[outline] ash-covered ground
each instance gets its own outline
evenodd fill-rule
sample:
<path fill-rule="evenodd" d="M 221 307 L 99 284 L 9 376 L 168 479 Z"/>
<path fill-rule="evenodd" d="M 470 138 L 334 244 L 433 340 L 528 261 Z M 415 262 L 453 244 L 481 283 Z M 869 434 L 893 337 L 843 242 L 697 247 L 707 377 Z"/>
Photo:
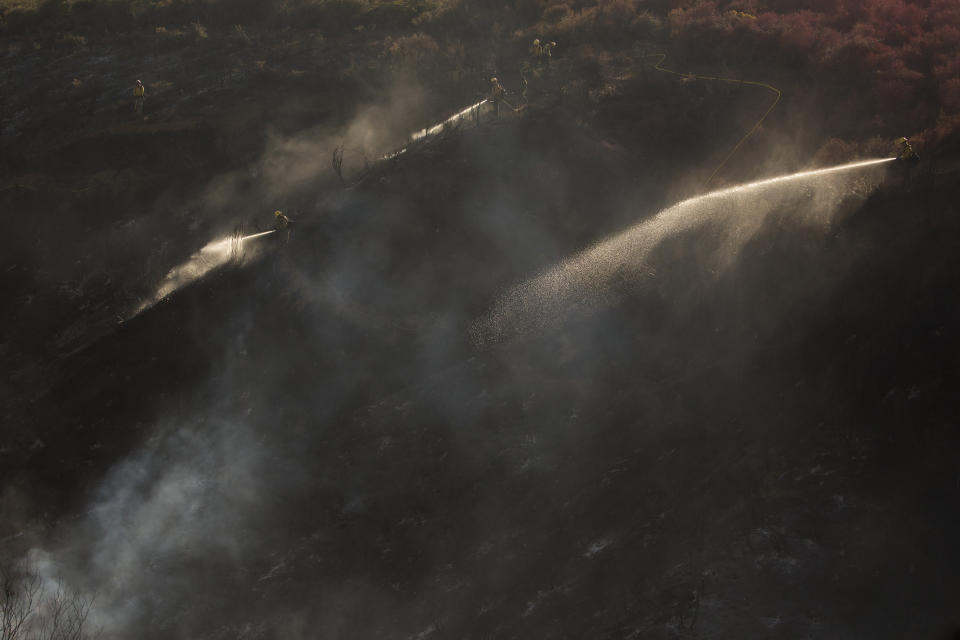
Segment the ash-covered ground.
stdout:
<path fill-rule="evenodd" d="M 89 624 L 110 638 L 947 638 L 960 627 L 960 440 L 958 400 L 960 233 L 956 171 L 889 163 L 792 181 L 701 202 L 681 216 L 657 218 L 658 212 L 706 190 L 700 184 L 728 143 L 743 118 L 718 119 L 756 96 L 639 76 L 597 104 L 590 121 L 547 75 L 579 72 L 559 64 L 542 75 L 542 100 L 522 113 L 442 136 L 380 165 L 348 189 L 333 176 L 328 157 L 343 137 L 389 150 L 409 132 L 457 109 L 430 109 L 429 94 L 401 83 L 384 102 L 364 102 L 365 89 L 342 87 L 360 107 L 311 121 L 308 107 L 274 117 L 272 133 L 240 134 L 266 118 L 233 94 L 215 103 L 223 112 L 163 126 L 137 122 L 72 144 L 55 187 L 13 170 L 2 194 L 8 233 L 4 255 L 3 425 L 0 434 L 0 554 L 33 563 L 44 577 L 93 600 Z M 268 228 L 273 207 L 293 217 L 292 232 L 253 239 L 228 261 L 139 312 L 169 272 L 211 241 Z M 68 182 L 91 157 L 116 160 L 120 177 L 141 172 L 135 190 L 96 188 L 90 197 Z M 773 147 L 754 151 L 734 169 L 760 179 L 797 170 Z M 674 101 L 680 123 L 657 128 L 627 107 L 643 100 Z M 631 230 L 643 237 L 598 253 L 588 250 Z M 549 275 L 572 260 L 574 274 L 561 282 Z"/>

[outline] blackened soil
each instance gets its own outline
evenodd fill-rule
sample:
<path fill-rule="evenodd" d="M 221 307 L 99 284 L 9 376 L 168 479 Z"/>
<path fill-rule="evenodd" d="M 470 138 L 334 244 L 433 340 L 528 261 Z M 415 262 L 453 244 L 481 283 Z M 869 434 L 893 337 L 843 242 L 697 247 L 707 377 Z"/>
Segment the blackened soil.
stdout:
<path fill-rule="evenodd" d="M 248 263 L 228 266 L 120 324 L 115 316 L 225 223 L 214 216 L 190 225 L 187 214 L 146 215 L 142 235 L 124 235 L 106 202 L 134 207 L 145 198 L 176 203 L 206 183 L 199 175 L 234 167 L 223 125 L 190 123 L 191 131 L 121 131 L 72 141 L 48 173 L 75 172 L 85 157 L 111 170 L 138 173 L 184 158 L 160 184 L 146 177 L 116 198 L 13 189 L 2 197 L 28 219 L 3 278 L 11 305 L 4 312 L 5 419 L 0 464 L 7 518 L 0 538 L 30 530 L 29 543 L 58 549 L 95 587 L 108 588 L 91 556 L 98 529 L 83 518 L 90 507 L 112 503 L 126 463 L 141 467 L 139 504 L 152 505 L 151 491 L 184 466 L 206 483 L 204 506 L 156 541 L 138 584 L 151 604 L 138 618 L 137 637 L 540 637 L 942 637 L 957 623 L 960 474 L 957 389 L 960 321 L 957 184 L 897 175 L 867 199 L 846 202 L 828 233 L 807 229 L 780 211 L 743 249 L 734 266 L 704 285 L 694 235 L 668 243 L 657 253 L 658 280 L 606 309 L 567 319 L 560 327 L 477 349 L 469 340 L 469 325 L 508 287 L 607 234 L 655 212 L 676 186 L 662 182 L 710 138 L 684 128 L 672 142 L 683 153 L 661 154 L 673 130 L 620 137 L 631 113 L 612 98 L 604 119 L 590 125 L 562 101 L 515 119 L 450 136 L 374 173 L 352 191 L 339 190 L 329 176 L 295 199 L 302 212 L 287 243 L 271 237 Z M 713 127 L 706 93 L 682 117 L 690 126 Z M 89 255 L 91 279 L 65 278 L 77 255 Z M 61 224 L 77 235 L 64 248 Z"/>

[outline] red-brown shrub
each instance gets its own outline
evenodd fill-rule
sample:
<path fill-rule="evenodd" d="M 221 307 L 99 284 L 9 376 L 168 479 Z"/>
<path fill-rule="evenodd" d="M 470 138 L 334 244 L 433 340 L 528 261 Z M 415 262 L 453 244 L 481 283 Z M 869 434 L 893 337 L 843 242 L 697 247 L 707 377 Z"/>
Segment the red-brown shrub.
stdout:
<path fill-rule="evenodd" d="M 806 66 L 825 99 L 831 100 L 826 118 L 828 127 L 848 128 L 852 133 L 873 125 L 878 129 L 909 128 L 916 131 L 935 126 L 939 136 L 956 121 L 951 117 L 960 111 L 960 3 L 955 0 L 864 0 L 840 3 L 835 0 L 766 0 L 763 12 L 749 19 L 761 4 L 752 0 L 723 1 L 693 0 L 671 10 L 668 17 L 672 37 L 683 44 L 683 52 L 705 62 L 720 55 L 753 55 L 757 49 L 778 52 L 774 55 L 787 54 L 789 64 Z M 938 107 L 944 114 L 937 118 Z"/>

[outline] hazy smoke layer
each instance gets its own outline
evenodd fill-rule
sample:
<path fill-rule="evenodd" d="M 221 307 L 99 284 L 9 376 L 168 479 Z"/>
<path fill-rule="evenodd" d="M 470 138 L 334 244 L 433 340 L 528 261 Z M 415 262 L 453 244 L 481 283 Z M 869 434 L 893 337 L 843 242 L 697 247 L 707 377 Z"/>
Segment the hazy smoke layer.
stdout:
<path fill-rule="evenodd" d="M 82 525 L 73 531 L 70 539 L 80 542 L 76 548 L 68 542 L 56 555 L 60 571 L 68 567 L 84 567 L 79 575 L 68 576 L 71 583 L 88 589 L 97 596 L 92 622 L 104 629 L 106 637 L 125 637 L 157 611 L 171 616 L 189 602 L 202 602 L 210 595 L 182 589 L 184 581 L 202 580 L 200 572 L 229 570 L 237 565 L 245 549 L 243 532 L 262 497 L 259 478 L 266 449 L 257 445 L 253 434 L 240 416 L 208 415 L 158 434 L 136 455 L 110 473 Z M 176 628 L 176 620 L 164 620 L 160 626 Z"/>
<path fill-rule="evenodd" d="M 608 303 L 622 285 L 641 286 L 645 278 L 654 276 L 648 271 L 650 254 L 666 239 L 707 224 L 715 225 L 716 233 L 708 247 L 703 248 L 706 259 L 719 269 L 730 263 L 738 251 L 762 226 L 766 216 L 779 207 L 792 203 L 807 223 L 827 225 L 842 199 L 854 193 L 865 195 L 879 184 L 881 172 L 852 171 L 878 166 L 892 159 L 876 159 L 818 170 L 801 172 L 717 191 L 683 201 L 628 229 L 591 247 L 508 291 L 495 305 L 489 314 L 475 323 L 470 332 L 475 342 L 481 344 L 546 325 L 575 307 L 589 308 Z"/>
<path fill-rule="evenodd" d="M 314 180 L 328 168 L 318 164 L 316 158 L 322 156 L 324 151 L 335 146 L 335 137 L 315 132 L 312 136 L 287 140 L 272 140 L 261 166 L 268 185 L 280 196 L 284 191 Z M 203 277 L 232 260 L 254 257 L 250 246 L 244 242 L 269 234 L 271 230 L 245 236 L 234 235 L 213 240 L 191 255 L 189 259 L 171 269 L 152 295 L 141 302 L 129 317 L 135 316 L 156 304 L 182 287 Z M 387 106 L 369 107 L 359 113 L 343 135 L 344 144 L 361 150 L 361 158 L 370 155 L 378 156 L 377 145 L 389 144 L 390 131 L 398 126 L 387 115 L 407 109 L 420 98 L 418 91 L 407 89 L 404 93 L 395 89 Z M 489 109 L 488 100 L 480 100 L 440 122 L 412 133 L 408 142 L 418 142 L 441 134 L 449 129 L 478 121 L 481 113 Z M 381 157 L 388 160 L 405 153 L 407 146 Z"/>

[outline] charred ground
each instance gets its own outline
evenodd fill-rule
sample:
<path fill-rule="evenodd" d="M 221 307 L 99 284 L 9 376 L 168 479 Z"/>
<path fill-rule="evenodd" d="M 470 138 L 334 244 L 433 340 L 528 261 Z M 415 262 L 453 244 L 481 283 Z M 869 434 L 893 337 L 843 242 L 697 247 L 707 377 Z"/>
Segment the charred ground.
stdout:
<path fill-rule="evenodd" d="M 0 457 L 2 552 L 15 558 L 33 549 L 61 579 L 99 597 L 102 624 L 116 637 L 863 637 L 945 637 L 957 626 L 958 451 L 958 226 L 953 134 L 936 114 L 924 125 L 927 163 L 911 173 L 896 167 L 876 192 L 842 198 L 828 227 L 804 225 L 791 206 L 773 212 L 726 268 L 715 273 L 703 250 L 716 230 L 708 226 L 660 245 L 641 286 L 629 282 L 611 306 L 478 349 L 469 328 L 509 286 L 693 193 L 765 105 L 763 91 L 670 79 L 643 63 L 653 47 L 668 46 L 680 65 L 700 63 L 703 37 L 728 38 L 731 61 L 750 40 L 749 25 L 700 3 L 701 18 L 659 5 L 618 31 L 615 5 L 559 9 L 514 5 L 494 30 L 499 7 L 452 7 L 328 4 L 315 23 L 265 12 L 263 30 L 232 28 L 234 16 L 193 5 L 158 31 L 152 14 L 115 5 L 117 29 L 136 28 L 136 37 L 109 38 L 86 28 L 76 3 L 8 15 L 2 202 L 9 229 L 3 245 L 3 421 Z M 386 145 L 474 100 L 494 71 L 517 96 L 527 34 L 546 24 L 567 32 L 575 49 L 530 79 L 524 114 L 446 136 L 372 172 L 347 191 L 329 170 L 331 149 L 353 125 L 402 110 L 375 138 Z M 877 145 L 855 128 L 857 107 L 822 120 L 809 116 L 819 97 L 799 91 L 731 165 L 726 180 L 785 172 L 805 163 L 845 159 Z M 220 269 L 131 320 L 117 321 L 175 265 L 218 234 L 270 224 L 266 213 L 279 206 L 296 218 L 290 242 L 268 244 L 254 261 Z M 818 84 L 790 49 L 750 70 L 794 89 Z M 130 122 L 125 84 L 147 67 L 163 75 L 148 95 L 146 122 Z M 447 48 L 454 35 L 465 44 L 461 59 Z M 782 46 L 765 34 L 753 46 Z"/>

